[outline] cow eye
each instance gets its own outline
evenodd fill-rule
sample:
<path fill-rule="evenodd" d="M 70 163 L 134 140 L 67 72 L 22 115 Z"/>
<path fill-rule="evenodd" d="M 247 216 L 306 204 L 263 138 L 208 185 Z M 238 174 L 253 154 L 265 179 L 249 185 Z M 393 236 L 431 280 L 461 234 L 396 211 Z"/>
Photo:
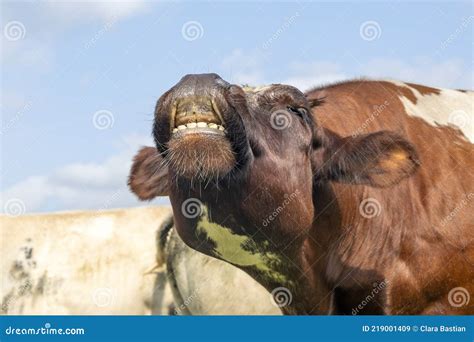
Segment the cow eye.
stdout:
<path fill-rule="evenodd" d="M 291 112 L 301 117 L 303 117 L 306 113 L 306 109 L 302 107 L 288 106 L 287 109 Z"/>

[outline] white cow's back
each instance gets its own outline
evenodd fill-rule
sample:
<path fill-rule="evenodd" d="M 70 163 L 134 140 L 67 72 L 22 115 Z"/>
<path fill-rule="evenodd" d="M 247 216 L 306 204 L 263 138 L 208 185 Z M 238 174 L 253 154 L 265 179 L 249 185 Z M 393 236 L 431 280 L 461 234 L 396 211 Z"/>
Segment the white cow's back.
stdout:
<path fill-rule="evenodd" d="M 144 274 L 155 265 L 156 246 L 155 233 L 162 221 L 171 211 L 167 208 L 153 208 L 149 207 L 98 212 L 70 212 L 48 215 L 28 215 L 17 217 L 0 216 L 0 246 L 1 250 L 0 271 L 1 279 L 0 298 L 2 303 L 1 314 L 125 314 L 136 315 L 149 313 L 150 301 L 155 279 L 154 274 Z M 166 306 L 171 296 L 165 295 L 165 302 L 157 304 Z M 154 312 L 165 311 L 156 308 Z"/>

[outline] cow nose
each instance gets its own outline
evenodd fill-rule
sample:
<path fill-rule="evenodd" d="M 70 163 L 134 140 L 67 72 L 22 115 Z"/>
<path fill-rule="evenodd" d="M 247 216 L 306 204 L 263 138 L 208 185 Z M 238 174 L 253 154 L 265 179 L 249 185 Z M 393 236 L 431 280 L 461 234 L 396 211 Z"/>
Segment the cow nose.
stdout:
<path fill-rule="evenodd" d="M 222 91 L 222 89 L 229 87 L 229 84 L 225 81 L 218 75 L 213 73 L 208 74 L 189 74 L 183 77 L 178 83 L 175 88 L 177 97 L 202 96 L 200 97 L 209 96 L 218 92 Z"/>
<path fill-rule="evenodd" d="M 229 86 L 229 83 L 223 80 L 218 74 L 212 73 L 207 73 L 203 74 L 188 74 L 183 77 L 178 84 L 180 84 L 183 86 L 189 86 L 197 88 L 195 89 L 220 86 L 227 87 Z"/>

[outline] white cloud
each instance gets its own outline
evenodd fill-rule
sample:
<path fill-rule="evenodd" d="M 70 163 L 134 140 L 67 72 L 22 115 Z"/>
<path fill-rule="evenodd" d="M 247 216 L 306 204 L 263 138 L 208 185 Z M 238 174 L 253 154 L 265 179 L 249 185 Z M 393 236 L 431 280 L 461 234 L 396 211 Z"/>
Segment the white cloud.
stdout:
<path fill-rule="evenodd" d="M 126 183 L 133 156 L 142 145 L 153 146 L 152 138 L 139 136 L 128 136 L 121 141 L 122 150 L 99 163 L 76 163 L 64 166 L 49 173 L 51 174 L 31 176 L 7 189 L 1 193 L 1 208 L 5 213 L 5 204 L 12 199 L 18 199 L 25 205 L 26 213 L 46 211 L 89 209 L 106 209 L 120 207 L 137 206 L 141 204 L 129 190 Z M 160 203 L 167 203 L 167 199 L 160 199 Z"/>
<path fill-rule="evenodd" d="M 226 74 L 225 78 L 232 83 L 240 84 L 259 85 L 271 83 L 282 83 L 289 84 L 304 90 L 319 85 L 345 79 L 346 75 L 341 71 L 341 66 L 331 62 L 319 61 L 308 63 L 295 62 L 291 64 L 286 73 L 290 76 L 282 80 L 278 80 L 273 77 L 264 74 L 264 65 L 265 67 L 264 57 L 258 50 L 253 52 L 246 53 L 241 49 L 234 49 L 231 54 L 223 59 L 222 67 Z"/>
<path fill-rule="evenodd" d="M 265 73 L 265 60 L 262 55 L 257 52 L 246 52 L 240 49 L 236 49 L 222 61 L 223 76 L 230 82 L 240 84 L 260 85 L 271 83 L 280 83 L 292 85 L 304 91 L 313 87 L 349 79 L 364 77 L 376 79 L 394 79 L 439 87 L 472 89 L 474 76 L 472 69 L 460 60 L 454 59 L 436 62 L 426 57 L 419 57 L 408 61 L 388 58 L 374 58 L 360 65 L 353 65 L 349 67 L 329 61 L 319 60 L 307 62 L 297 61 L 290 63 L 288 67 L 282 66 L 280 74 L 284 74 L 288 76 L 281 79 L 277 79 Z"/>
<path fill-rule="evenodd" d="M 293 63 L 290 67 L 290 77 L 282 81 L 283 83 L 292 85 L 304 91 L 313 87 L 347 79 L 348 77 L 343 71 L 341 66 L 335 63 L 322 61 L 317 61 L 310 63 Z"/>
<path fill-rule="evenodd" d="M 6 64 L 9 63 L 13 63 L 29 70 L 34 70 L 38 73 L 46 73 L 51 70 L 54 63 L 55 57 L 54 51 L 48 42 L 39 43 L 32 41 L 17 41 L 19 42 L 4 41 L 3 37 L 2 44 L 5 48 L 2 53 L 2 63 Z"/>
<path fill-rule="evenodd" d="M 105 21 L 122 19 L 134 15 L 143 11 L 147 5 L 146 1 L 140 0 L 136 0 L 132 1 L 128 0 L 105 0 L 97 1 L 93 0 L 79 1 L 61 0 L 59 1 L 45 2 L 45 8 L 49 14 L 57 20 L 66 24 L 76 23 L 88 21 L 100 20 Z"/>
<path fill-rule="evenodd" d="M 360 68 L 361 74 L 367 76 L 375 78 L 392 78 L 400 80 L 440 87 L 451 88 L 472 88 L 473 72 L 471 68 L 463 63 L 461 60 L 453 59 L 440 62 L 435 62 L 429 58 L 424 58 L 420 57 L 408 62 L 395 59 L 378 58 L 370 60 Z"/>
<path fill-rule="evenodd" d="M 1 63 L 5 65 L 9 63 L 23 67 L 35 67 L 35 72 L 44 72 L 50 70 L 53 64 L 57 39 L 67 31 L 77 26 L 86 27 L 90 24 L 96 23 L 110 27 L 114 24 L 124 19 L 143 12 L 151 4 L 143 0 L 130 1 L 124 0 L 79 1 L 60 0 L 56 1 L 44 1 L 27 4 L 9 3 L 2 5 L 2 22 L 5 23 L 2 30 L 12 21 L 22 24 L 21 31 L 24 37 L 17 40 L 10 40 L 2 33 L 1 38 Z"/>
<path fill-rule="evenodd" d="M 7 110 L 15 111 L 19 110 L 25 106 L 28 102 L 25 96 L 22 94 L 8 90 L 9 89 L 2 89 L 1 94 L 1 100 L 0 105 L 2 109 L 6 111 Z"/>
<path fill-rule="evenodd" d="M 222 62 L 222 66 L 228 75 L 228 81 L 237 84 L 245 84 L 256 85 L 263 84 L 264 82 L 261 57 L 256 53 L 246 53 L 240 49 L 234 49 L 229 56 L 225 57 Z"/>

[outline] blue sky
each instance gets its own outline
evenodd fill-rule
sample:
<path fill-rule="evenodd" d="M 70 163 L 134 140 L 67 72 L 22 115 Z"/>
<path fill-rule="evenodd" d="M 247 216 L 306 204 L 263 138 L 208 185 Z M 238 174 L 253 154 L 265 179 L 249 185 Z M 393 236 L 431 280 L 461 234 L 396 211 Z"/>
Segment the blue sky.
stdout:
<path fill-rule="evenodd" d="M 2 2 L 1 71 L 1 209 L 8 214 L 17 209 L 22 213 L 84 209 L 106 209 L 140 204 L 128 191 L 125 185 L 131 158 L 140 145 L 149 144 L 153 110 L 157 98 L 187 73 L 216 72 L 229 82 L 256 84 L 272 82 L 293 84 L 304 90 L 314 85 L 355 77 L 392 78 L 443 87 L 472 88 L 473 7 L 471 2 L 303 2 L 299 3 L 263 2 L 96 2 L 92 1 L 76 2 Z"/>

